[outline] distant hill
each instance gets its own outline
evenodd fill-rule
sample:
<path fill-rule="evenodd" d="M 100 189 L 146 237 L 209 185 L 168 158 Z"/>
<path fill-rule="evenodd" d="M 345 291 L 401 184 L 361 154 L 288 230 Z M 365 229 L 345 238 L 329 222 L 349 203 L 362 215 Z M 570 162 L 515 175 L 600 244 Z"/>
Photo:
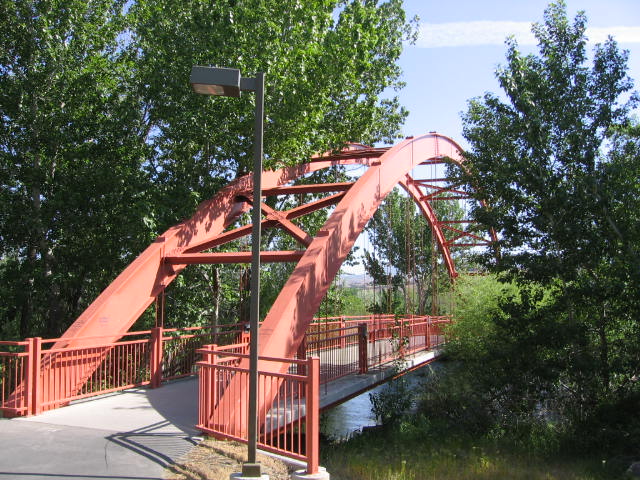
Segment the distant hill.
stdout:
<path fill-rule="evenodd" d="M 357 274 L 349 274 L 341 273 L 340 276 L 340 281 L 343 286 L 351 288 L 365 288 L 371 284 L 371 278 L 363 274 L 355 275 Z"/>

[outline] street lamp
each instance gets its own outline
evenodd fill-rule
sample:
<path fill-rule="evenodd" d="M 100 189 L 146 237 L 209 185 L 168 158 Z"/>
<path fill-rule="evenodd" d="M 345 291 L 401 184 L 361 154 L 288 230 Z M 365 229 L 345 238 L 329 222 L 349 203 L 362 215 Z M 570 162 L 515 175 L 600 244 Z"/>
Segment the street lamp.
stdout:
<path fill-rule="evenodd" d="M 199 66 L 192 66 L 190 82 L 194 91 L 198 94 L 236 97 L 240 97 L 242 91 L 255 91 L 255 110 L 253 166 L 252 244 L 251 278 L 250 289 L 251 296 L 250 309 L 250 355 L 248 433 L 248 462 L 243 465 L 242 478 L 262 478 L 260 464 L 256 462 L 257 444 L 257 436 L 258 350 L 259 308 L 260 280 L 261 206 L 261 181 L 263 150 L 264 84 L 264 73 L 258 72 L 254 78 L 241 77 L 239 69 Z"/>

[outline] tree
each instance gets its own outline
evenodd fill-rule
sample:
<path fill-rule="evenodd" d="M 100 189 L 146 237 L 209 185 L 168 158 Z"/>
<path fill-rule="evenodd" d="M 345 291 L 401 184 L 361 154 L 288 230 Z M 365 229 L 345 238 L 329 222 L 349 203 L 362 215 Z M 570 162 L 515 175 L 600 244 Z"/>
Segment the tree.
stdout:
<path fill-rule="evenodd" d="M 376 285 L 382 288 L 382 298 L 371 307 L 377 313 L 394 312 L 402 310 L 412 313 L 423 314 L 428 312 L 432 302 L 432 286 L 433 276 L 448 278 L 444 265 L 433 261 L 434 249 L 439 248 L 433 243 L 432 231 L 425 218 L 418 210 L 413 199 L 402 195 L 397 189 L 393 189 L 365 228 L 373 247 L 373 252 L 365 251 L 363 258 L 365 269 Z M 440 220 L 460 220 L 462 213 L 459 206 L 449 201 L 434 202 L 435 213 Z"/>
<path fill-rule="evenodd" d="M 127 63 L 128 50 L 120 45 L 119 36 L 126 26 L 123 1 L 74 0 L 45 2 L 4 1 L 0 40 L 0 192 L 2 208 L 0 214 L 0 296 L 3 336 L 57 335 L 82 309 L 151 236 L 144 222 L 146 180 L 141 168 L 145 146 L 139 142 L 138 130 L 141 122 L 136 104 L 127 91 L 131 84 L 131 73 Z"/>
<path fill-rule="evenodd" d="M 245 0 L 219 2 L 150 0 L 83 0 L 42 2 L 2 1 L 4 14 L 0 22 L 0 197 L 0 317 L 2 337 L 57 336 L 155 236 L 192 213 L 196 205 L 250 167 L 253 112 L 250 94 L 239 99 L 209 98 L 193 94 L 187 81 L 192 64 L 239 67 L 246 76 L 259 70 L 267 72 L 265 153 L 267 167 L 306 161 L 312 153 L 338 148 L 348 141 L 378 142 L 394 138 L 406 113 L 395 99 L 381 99 L 384 89 L 401 87 L 398 59 L 404 41 L 413 34 L 398 0 L 380 2 L 368 0 L 292 2 Z M 192 296 L 178 281 L 171 295 L 189 313 L 184 319 L 197 320 L 220 296 L 220 290 Z M 216 285 L 217 273 L 208 266 L 185 271 L 184 284 Z"/>
<path fill-rule="evenodd" d="M 172 207 L 159 209 L 154 219 L 163 228 L 190 214 L 198 202 L 211 196 L 222 184 L 248 171 L 251 166 L 253 106 L 251 94 L 238 99 L 210 98 L 194 95 L 187 83 L 185 73 L 195 64 L 238 67 L 245 76 L 258 71 L 266 71 L 265 169 L 306 161 L 314 153 L 340 148 L 348 141 L 372 143 L 394 139 L 406 112 L 395 99 L 381 99 L 384 89 L 402 87 L 397 61 L 404 41 L 411 38 L 414 29 L 406 22 L 401 1 L 326 1 L 285 3 L 273 0 L 265 2 L 255 0 L 209 3 L 200 1 L 174 2 L 163 0 L 138 1 L 131 9 L 136 25 L 132 41 L 139 53 L 138 66 L 141 89 L 140 95 L 149 119 L 149 140 L 153 153 L 149 160 L 149 172 L 156 186 L 154 203 Z M 289 265 L 265 266 L 261 307 L 264 313 L 291 271 Z M 265 234 L 264 245 L 285 248 L 289 240 L 272 231 Z M 312 233 L 323 221 L 323 212 L 317 212 L 304 227 Z M 194 271 L 204 270 L 198 267 L 189 267 Z"/>
<path fill-rule="evenodd" d="M 623 403 L 639 393 L 634 377 L 640 352 L 638 341 L 639 238 L 633 209 L 638 203 L 636 176 L 638 171 L 637 128 L 631 125 L 629 113 L 638 100 L 627 72 L 627 52 L 620 51 L 612 38 L 594 48 L 591 66 L 586 51 L 586 16 L 580 12 L 570 24 L 563 1 L 548 6 L 542 23 L 531 28 L 538 41 L 539 55 L 522 55 L 514 38 L 507 41 L 507 63 L 495 73 L 506 96 L 506 102 L 492 94 L 470 101 L 468 112 L 463 116 L 464 134 L 471 146 L 466 155 L 468 171 L 488 205 L 474 209 L 475 218 L 497 230 L 500 261 L 485 260 L 496 271 L 507 272 L 527 293 L 541 287 L 550 291 L 551 303 L 541 310 L 534 302 L 506 302 L 501 306 L 508 319 L 503 345 L 525 345 L 527 335 L 543 338 L 550 347 L 546 357 L 554 361 L 522 364 L 530 372 L 538 368 L 538 378 L 544 378 L 546 393 L 553 391 L 576 423 L 592 421 L 605 403 Z M 514 348 L 500 361 L 517 363 L 528 350 Z"/>
<path fill-rule="evenodd" d="M 368 0 L 295 2 L 245 0 L 225 2 L 146 0 L 137 2 L 132 8 L 136 24 L 132 42 L 139 53 L 137 62 L 141 98 L 149 119 L 149 142 L 153 148 L 148 167 L 156 182 L 164 186 L 159 202 L 173 202 L 168 219 L 162 219 L 163 225 L 170 225 L 191 212 L 196 204 L 217 190 L 221 184 L 251 169 L 253 102 L 251 94 L 229 99 L 195 96 L 186 81 L 193 64 L 233 66 L 248 77 L 257 71 L 266 71 L 265 169 L 306 161 L 312 154 L 342 147 L 348 141 L 372 143 L 394 139 L 407 112 L 399 106 L 396 98 L 388 100 L 380 97 L 385 89 L 401 87 L 398 59 L 403 41 L 412 35 L 399 0 L 381 2 Z M 184 199 L 185 203 L 176 205 L 176 199 Z"/>

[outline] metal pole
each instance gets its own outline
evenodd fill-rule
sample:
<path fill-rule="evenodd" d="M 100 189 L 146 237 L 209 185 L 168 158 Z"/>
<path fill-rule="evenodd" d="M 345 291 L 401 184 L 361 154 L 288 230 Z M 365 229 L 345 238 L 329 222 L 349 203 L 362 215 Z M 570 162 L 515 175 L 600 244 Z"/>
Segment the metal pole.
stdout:
<path fill-rule="evenodd" d="M 261 181 L 263 150 L 264 85 L 264 73 L 258 72 L 255 78 L 255 133 L 253 163 L 253 196 L 252 219 L 252 244 L 250 320 L 250 362 L 249 387 L 248 436 L 248 463 L 256 464 L 258 416 L 257 407 L 258 383 L 258 351 L 259 345 L 258 341 L 259 325 L 260 267 L 261 235 Z"/>

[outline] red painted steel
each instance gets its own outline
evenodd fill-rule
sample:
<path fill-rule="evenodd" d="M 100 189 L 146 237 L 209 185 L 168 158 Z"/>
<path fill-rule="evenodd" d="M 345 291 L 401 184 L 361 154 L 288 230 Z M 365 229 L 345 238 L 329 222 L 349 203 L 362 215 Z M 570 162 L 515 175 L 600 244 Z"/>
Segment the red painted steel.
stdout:
<path fill-rule="evenodd" d="M 0 351 L 0 410 L 4 416 L 11 417 L 29 414 L 29 404 L 28 399 L 32 397 L 27 393 L 28 389 L 22 389 L 25 393 L 25 395 L 16 396 L 11 394 L 24 382 L 31 382 L 28 364 L 29 351 L 32 344 L 30 340 L 18 342 L 0 341 L 0 348 L 8 350 L 6 351 Z"/>
<path fill-rule="evenodd" d="M 308 360 L 308 376 L 306 394 L 306 442 L 307 466 L 307 474 L 312 475 L 318 473 L 319 460 L 320 413 L 319 415 L 320 397 L 320 358 L 311 356 Z"/>
<path fill-rule="evenodd" d="M 291 182 L 304 175 L 335 165 L 361 164 L 370 168 L 355 184 L 329 184 L 325 186 L 309 186 L 307 191 L 340 191 L 337 195 L 282 213 L 283 217 L 266 218 L 264 222 L 293 230 L 291 224 L 286 222 L 313 209 L 340 201 L 333 214 L 304 254 L 292 278 L 311 267 L 303 279 L 289 282 L 269 318 L 284 314 L 290 326 L 295 324 L 296 340 L 279 348 L 269 342 L 264 343 L 266 350 L 293 352 L 300 339 L 300 333 L 310 321 L 316 306 L 359 233 L 393 186 L 418 164 L 446 160 L 462 165 L 462 159 L 459 146 L 449 138 L 435 133 L 406 140 L 390 149 L 353 147 L 338 154 L 316 157 L 309 163 L 276 171 L 263 172 L 263 188 L 266 194 L 282 194 L 295 187 L 297 191 L 304 191 L 304 186 L 287 186 Z M 176 263 L 180 255 L 186 253 L 199 253 L 218 244 L 216 239 L 227 234 L 223 231 L 249 208 L 252 188 L 252 175 L 246 175 L 231 183 L 210 200 L 201 204 L 192 218 L 169 229 L 139 256 L 86 310 L 63 335 L 64 345 L 79 345 L 79 337 L 102 335 L 113 335 L 113 340 L 118 339 L 188 263 Z M 266 337 L 275 327 L 272 320 L 267 320 L 267 326 L 262 335 Z M 444 258 L 450 258 L 447 245 L 442 241 L 440 245 Z M 295 309 L 291 301 L 303 307 L 299 313 L 291 317 Z M 250 230 L 245 226 L 240 236 L 248 234 Z M 434 229 L 441 232 L 439 224 L 435 222 Z M 455 274 L 454 267 L 449 267 L 450 273 Z M 278 330 L 288 328 L 283 324 Z M 327 263 L 320 262 L 322 256 Z"/>
<path fill-rule="evenodd" d="M 316 358 L 302 360 L 261 357 L 260 364 L 282 364 L 282 367 L 270 367 L 259 372 L 258 397 L 264 402 L 268 401 L 272 408 L 262 412 L 259 419 L 260 430 L 258 444 L 261 449 L 307 462 L 307 473 L 314 474 L 318 472 L 319 458 L 319 376 L 320 361 Z M 247 393 L 248 368 L 239 366 L 249 355 L 222 350 L 215 345 L 210 345 L 200 350 L 203 360 L 199 363 L 199 429 L 218 438 L 247 442 L 246 429 L 240 428 L 238 423 L 229 421 L 231 410 L 222 399 L 229 389 L 234 390 L 237 406 L 235 410 L 246 413 L 248 402 Z M 273 370 L 296 371 L 303 367 L 308 374 L 290 373 L 274 373 Z M 245 388 L 236 388 L 243 383 Z"/>
<path fill-rule="evenodd" d="M 220 264 L 243 263 L 251 263 L 251 252 L 217 252 L 215 253 L 195 253 L 189 254 L 169 255 L 164 258 L 165 263 L 170 264 L 182 265 L 201 264 Z M 305 251 L 268 251 L 260 253 L 261 262 L 267 263 L 270 262 L 297 262 L 303 255 Z"/>
<path fill-rule="evenodd" d="M 314 356 L 298 360 L 260 357 L 259 402 L 270 406 L 260 411 L 260 447 L 268 451 L 307 461 L 307 473 L 317 473 L 319 452 L 319 385 L 342 376 L 332 363 L 341 363 L 347 366 L 348 374 L 359 373 L 408 355 L 440 346 L 443 338 L 437 328 L 450 322 L 450 317 L 410 316 L 403 318 L 377 316 L 353 317 L 354 321 L 366 319 L 368 323 L 362 322 L 358 325 L 334 328 L 341 321 L 316 322 L 316 332 L 306 335 L 306 352 L 312 351 Z M 248 369 L 243 363 L 248 356 L 245 344 L 241 343 L 224 347 L 209 345 L 200 350 L 203 359 L 199 364 L 199 430 L 217 437 L 247 442 L 247 433 L 243 425 L 248 400 L 246 388 Z M 372 355 L 375 345 L 382 343 L 387 346 L 384 356 Z M 236 402 L 235 407 L 224 400 L 231 393 Z M 234 418 L 234 412 L 241 412 L 240 422 Z M 341 344 L 344 337 L 351 339 L 345 347 Z M 304 431 L 307 435 L 303 443 L 300 433 Z M 306 450 L 302 450 L 302 444 L 306 444 Z M 313 340 L 309 337 L 322 337 Z"/>
<path fill-rule="evenodd" d="M 450 250 L 451 242 L 446 240 L 440 223 L 419 185 L 414 183 L 409 173 L 418 165 L 451 162 L 462 166 L 461 149 L 452 139 L 432 133 L 406 140 L 391 148 L 379 149 L 353 146 L 335 155 L 320 156 L 305 164 L 263 173 L 262 180 L 265 194 L 274 195 L 305 191 L 305 187 L 288 185 L 293 181 L 307 174 L 336 165 L 367 165 L 367 171 L 353 184 L 330 184 L 306 187 L 308 192 L 340 192 L 284 212 L 277 212 L 261 202 L 261 207 L 266 216 L 262 225 L 284 229 L 308 249 L 303 252 L 263 252 L 264 256 L 292 261 L 300 260 L 264 321 L 260 333 L 261 355 L 289 358 L 296 353 L 321 301 L 359 234 L 390 191 L 399 183 L 413 196 L 436 233 L 437 241 L 450 275 L 455 278 L 456 272 Z M 200 205 L 192 218 L 169 229 L 141 254 L 87 309 L 52 347 L 40 356 L 40 368 L 45 369 L 63 369 L 62 349 L 85 348 L 81 361 L 74 360 L 73 372 L 59 373 L 60 384 L 40 388 L 44 397 L 35 404 L 52 405 L 83 394 L 83 384 L 89 382 L 111 354 L 116 342 L 188 264 L 198 262 L 209 263 L 229 256 L 221 253 L 204 253 L 208 249 L 248 234 L 250 226 L 225 231 L 252 203 L 252 175 L 246 175 L 231 183 L 210 200 Z M 336 205 L 332 213 L 314 239 L 290 221 L 295 218 L 329 205 Z M 152 355 L 153 385 L 158 385 L 159 351 L 153 350 L 135 355 Z M 101 336 L 108 346 L 99 348 L 88 337 Z M 243 412 L 229 412 L 234 416 L 242 418 Z M 235 260 L 244 258 L 242 253 L 235 253 Z M 122 384 L 132 384 L 133 380 L 122 380 Z M 229 396 L 225 401 L 234 402 Z"/>
<path fill-rule="evenodd" d="M 5 416 L 35 415 L 43 411 L 63 406 L 74 400 L 145 385 L 157 387 L 164 381 L 195 374 L 196 350 L 213 341 L 226 344 L 235 343 L 242 335 L 242 330 L 219 327 L 221 331 L 214 333 L 207 327 L 200 327 L 181 329 L 165 329 L 158 327 L 150 331 L 128 332 L 121 341 L 111 343 L 111 337 L 87 337 L 80 339 L 86 346 L 73 347 L 57 347 L 61 339 L 48 339 L 32 338 L 22 342 L 0 342 L 0 348 L 7 351 L 0 351 L 0 409 Z"/>

